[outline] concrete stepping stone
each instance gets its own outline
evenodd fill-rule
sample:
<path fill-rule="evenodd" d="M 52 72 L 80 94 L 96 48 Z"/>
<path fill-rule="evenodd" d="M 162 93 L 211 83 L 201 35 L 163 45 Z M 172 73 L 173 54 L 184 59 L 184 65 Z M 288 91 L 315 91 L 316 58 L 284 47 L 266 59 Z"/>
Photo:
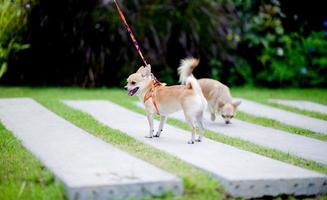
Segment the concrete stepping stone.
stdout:
<path fill-rule="evenodd" d="M 44 163 L 55 175 L 59 179 L 63 182 L 69 199 L 79 200 L 80 199 L 125 199 L 130 197 L 141 198 L 147 195 L 157 196 L 169 192 L 176 194 L 181 194 L 183 190 L 183 185 L 179 178 L 130 155 L 97 138 L 54 114 L 33 100 L 25 98 L 19 99 L 0 99 L 0 120 L 16 137 L 20 139 L 25 147 Z"/>
<path fill-rule="evenodd" d="M 121 130 L 128 135 L 140 141 L 172 155 L 210 173 L 219 180 L 229 194 L 235 197 L 253 198 L 267 195 L 274 196 L 281 194 L 306 195 L 313 195 L 327 192 L 327 177 L 324 175 L 265 157 L 254 153 L 249 152 L 205 138 L 202 143 L 197 143 L 193 145 L 186 144 L 190 137 L 190 133 L 169 125 L 165 126 L 163 135 L 159 138 L 148 139 L 144 137 L 148 132 L 148 124 L 145 116 L 131 111 L 108 101 L 94 100 L 87 101 L 65 101 L 66 104 L 89 114 L 102 123 L 112 128 Z M 155 125 L 158 126 L 158 121 L 155 120 Z"/>
<path fill-rule="evenodd" d="M 204 125 L 206 129 L 228 136 L 242 139 L 262 146 L 271 148 L 275 149 L 301 157 L 305 159 L 311 160 L 319 163 L 327 165 L 327 158 L 326 154 L 327 150 L 327 142 L 322 141 L 302 136 L 271 128 L 253 124 L 239 120 L 235 119 L 232 120 L 232 124 L 224 124 L 223 120 L 219 121 L 219 115 L 215 122 L 211 122 L 209 114 L 206 113 L 204 120 Z M 184 113 L 180 112 L 173 113 L 173 115 L 169 116 L 178 120 L 185 121 Z M 137 106 L 144 108 L 142 104 L 138 102 Z"/>
<path fill-rule="evenodd" d="M 239 110 L 248 114 L 261 117 L 272 119 L 288 125 L 305 129 L 315 132 L 323 134 L 327 134 L 327 121 L 322 120 L 291 112 L 276 108 L 262 104 L 252 101 L 238 98 L 238 100 L 241 100 L 242 102 L 241 106 L 238 107 Z"/>
<path fill-rule="evenodd" d="M 309 111 L 316 112 L 327 115 L 327 106 L 313 102 L 301 100 L 292 100 L 274 99 L 269 99 L 268 101 L 273 103 L 277 103 L 278 104 L 292 107 L 297 108 L 303 110 Z"/>

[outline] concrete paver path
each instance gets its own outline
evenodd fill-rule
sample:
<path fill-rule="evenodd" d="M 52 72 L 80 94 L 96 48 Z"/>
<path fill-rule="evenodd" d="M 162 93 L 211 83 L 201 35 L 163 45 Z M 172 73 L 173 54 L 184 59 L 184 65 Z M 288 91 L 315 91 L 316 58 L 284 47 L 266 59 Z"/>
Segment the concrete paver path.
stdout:
<path fill-rule="evenodd" d="M 265 195 L 270 195 L 274 196 L 282 194 L 306 195 L 323 193 L 327 193 L 327 177 L 324 175 L 265 157 L 254 153 L 249 152 L 205 138 L 202 143 L 197 143 L 193 145 L 186 144 L 190 137 L 190 133 L 166 124 L 164 130 L 164 134 L 159 138 L 148 139 L 144 137 L 148 132 L 148 127 L 146 117 L 119 106 L 108 101 L 97 100 L 83 101 L 65 101 L 66 104 L 89 114 L 102 123 L 112 128 L 120 130 L 132 137 L 149 145 L 159 149 L 177 157 L 197 167 L 207 171 L 212 174 L 218 179 L 229 193 L 233 196 L 239 196 L 247 198 L 256 197 L 261 197 Z M 159 122 L 155 121 L 156 127 Z"/>
<path fill-rule="evenodd" d="M 276 103 L 282 105 L 288 106 L 296 108 L 303 110 L 309 111 L 316 112 L 327 115 L 327 106 L 313 102 L 301 100 L 292 100 L 274 99 L 269 99 L 269 102 Z"/>
<path fill-rule="evenodd" d="M 160 195 L 170 190 L 176 194 L 182 193 L 183 189 L 182 183 L 178 178 L 126 153 L 99 139 L 54 114 L 33 100 L 24 99 L 0 99 L 0 120 L 13 134 L 21 140 L 24 146 L 40 159 L 65 185 L 69 199 L 125 199 L 128 197 L 143 197 L 146 195 Z"/>
<path fill-rule="evenodd" d="M 204 125 L 206 129 L 228 136 L 242 139 L 262 146 L 271 148 L 275 149 L 301 157 L 305 159 L 311 160 L 319 163 L 327 165 L 327 158 L 326 154 L 327 150 L 327 142 L 298 135 L 279 130 L 250 123 L 235 119 L 233 119 L 231 124 L 226 125 L 218 115 L 215 122 L 211 122 L 209 114 L 206 113 L 204 121 Z M 170 116 L 171 117 L 185 122 L 185 118 L 182 112 L 177 112 Z M 141 103 L 137 103 L 137 106 L 144 107 Z"/>
<path fill-rule="evenodd" d="M 242 101 L 242 103 L 238 108 L 240 111 L 256 116 L 272 119 L 292 126 L 301 128 L 313 131 L 319 133 L 323 134 L 327 134 L 327 121 L 322 120 L 291 112 L 276 108 L 262 104 L 253 101 L 237 98 Z"/>

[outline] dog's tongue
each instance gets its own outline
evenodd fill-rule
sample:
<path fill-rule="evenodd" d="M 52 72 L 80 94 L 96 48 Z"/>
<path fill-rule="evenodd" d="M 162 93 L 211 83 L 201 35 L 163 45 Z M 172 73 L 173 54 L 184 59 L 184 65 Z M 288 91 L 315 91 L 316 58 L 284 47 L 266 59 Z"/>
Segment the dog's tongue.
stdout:
<path fill-rule="evenodd" d="M 135 88 L 131 90 L 128 92 L 129 97 L 130 96 L 133 96 L 138 89 L 139 88 Z"/>

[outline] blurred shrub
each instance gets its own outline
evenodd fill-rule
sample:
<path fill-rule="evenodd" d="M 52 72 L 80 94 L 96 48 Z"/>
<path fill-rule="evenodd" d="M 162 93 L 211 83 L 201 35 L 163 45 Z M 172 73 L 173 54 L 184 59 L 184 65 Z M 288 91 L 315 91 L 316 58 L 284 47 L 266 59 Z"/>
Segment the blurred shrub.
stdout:
<path fill-rule="evenodd" d="M 259 81 L 266 85 L 276 85 L 299 86 L 326 86 L 326 77 L 322 74 L 327 74 L 327 42 L 323 32 L 312 32 L 309 36 L 305 37 L 302 36 L 297 33 L 293 33 L 281 36 L 278 46 L 275 48 L 265 48 L 259 58 L 265 69 L 258 74 Z"/>
<path fill-rule="evenodd" d="M 181 1 L 163 0 L 155 1 L 145 0 L 139 1 L 124 1 L 125 13 L 137 36 L 140 41 L 141 46 L 152 65 L 155 73 L 164 81 L 170 83 L 176 83 L 178 79 L 176 71 L 178 65 L 181 59 L 188 56 L 195 56 L 200 58 L 202 64 L 198 71 L 198 76 L 210 76 L 213 70 L 219 71 L 219 76 L 223 81 L 227 81 L 230 73 L 235 69 L 232 68 L 234 61 L 233 51 L 236 47 L 235 43 L 227 40 L 229 33 L 232 32 L 232 24 L 236 19 L 233 2 L 228 0 L 203 0 L 193 1 L 185 0 Z M 120 57 L 125 59 L 122 63 L 127 64 L 124 77 L 137 68 L 140 62 L 136 63 L 132 61 L 140 61 L 136 53 L 128 35 L 123 27 L 114 7 L 108 7 L 113 15 L 111 19 L 111 24 L 117 24 L 111 28 L 112 37 L 116 40 L 121 40 L 126 48 L 120 48 Z M 215 61 L 221 63 L 219 66 Z M 130 55 L 134 55 L 132 60 Z M 116 34 L 119 29 L 119 35 Z"/>
<path fill-rule="evenodd" d="M 83 86 L 120 85 L 124 83 L 127 76 L 142 64 L 113 4 L 104 5 L 105 1 L 73 0 L 59 0 L 55 1 L 41 0 L 36 0 L 28 17 L 28 33 L 27 42 L 31 45 L 30 49 L 22 52 L 18 57 L 25 62 L 13 62 L 8 72 L 2 81 L 7 82 L 35 84 L 42 84 L 79 85 Z M 196 56 L 201 58 L 202 65 L 198 73 L 203 76 L 209 76 L 211 71 L 211 60 L 216 59 L 229 64 L 228 69 L 221 72 L 227 81 L 231 70 L 234 57 L 231 51 L 236 45 L 226 40 L 228 34 L 231 30 L 230 21 L 234 21 L 236 16 L 232 14 L 234 8 L 232 2 L 223 0 L 215 1 L 208 0 L 188 1 L 180 1 L 162 0 L 158 1 L 142 0 L 134 1 L 122 1 L 121 4 L 128 21 L 131 25 L 148 61 L 152 64 L 154 72 L 160 79 L 169 83 L 176 83 L 177 77 L 176 70 L 180 59 L 189 56 Z M 28 68 L 22 66 L 28 64 Z M 21 80 L 16 77 L 23 77 Z"/>
<path fill-rule="evenodd" d="M 155 1 L 145 0 L 119 1 L 130 25 L 133 29 L 146 58 L 152 65 L 152 69 L 159 79 L 170 84 L 178 81 L 176 70 L 180 59 L 189 56 L 195 56 L 201 58 L 201 66 L 195 71 L 196 77 L 212 77 L 230 85 L 254 84 L 275 87 L 286 86 L 325 86 L 327 81 L 323 75 L 326 71 L 326 38 L 322 33 L 316 32 L 305 34 L 299 31 L 288 32 L 282 24 L 286 17 L 278 0 L 199 0 L 195 1 L 187 0 L 176 1 L 170 0 L 159 0 Z M 116 86 L 123 85 L 127 76 L 142 64 L 112 2 L 107 0 L 59 0 L 55 1 L 41 0 L 34 0 L 33 5 L 28 13 L 27 30 L 22 33 L 14 31 L 17 27 L 8 30 L 4 35 L 8 38 L 16 38 L 24 35 L 24 42 L 29 43 L 31 48 L 16 53 L 9 63 L 11 67 L 0 82 L 12 84 L 57 85 L 79 85 L 85 87 L 104 86 Z M 19 19 L 17 23 L 25 24 L 25 18 Z M 17 10 L 24 2 L 17 1 Z M 10 49 L 8 43 L 2 49 Z M 0 0 L 6 2 L 16 2 L 8 0 Z"/>
<path fill-rule="evenodd" d="M 29 8 L 29 4 L 25 4 L 23 0 L 0 0 L 0 79 L 7 70 L 7 65 L 8 59 L 10 54 L 23 49 L 28 48 L 28 44 L 21 44 L 22 36 L 22 31 L 25 27 L 26 21 L 26 15 L 27 17 L 26 9 L 22 6 L 27 5 Z"/>
<path fill-rule="evenodd" d="M 252 75 L 253 82 L 249 81 L 247 82 L 271 87 L 290 86 L 318 86 L 323 87 L 327 85 L 326 73 L 326 65 L 327 41 L 324 32 L 312 32 L 307 36 L 300 30 L 290 33 L 286 32 L 282 22 L 286 17 L 281 9 L 279 1 L 262 1 L 259 3 L 254 3 L 250 0 L 243 1 L 235 1 L 236 8 L 242 12 L 238 12 L 241 30 L 236 27 L 240 35 L 241 39 L 238 45 L 238 52 L 247 52 L 249 53 L 235 55 L 243 62 L 246 60 L 243 67 L 250 68 Z"/>

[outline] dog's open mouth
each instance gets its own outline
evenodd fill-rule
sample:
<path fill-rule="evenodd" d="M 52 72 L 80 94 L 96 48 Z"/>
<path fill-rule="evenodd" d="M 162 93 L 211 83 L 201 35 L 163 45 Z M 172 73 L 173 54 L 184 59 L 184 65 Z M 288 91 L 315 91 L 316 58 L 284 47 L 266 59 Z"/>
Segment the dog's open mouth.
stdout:
<path fill-rule="evenodd" d="M 132 96 L 138 91 L 139 87 L 137 87 L 133 89 L 129 91 L 128 90 L 128 95 L 131 96 Z"/>

